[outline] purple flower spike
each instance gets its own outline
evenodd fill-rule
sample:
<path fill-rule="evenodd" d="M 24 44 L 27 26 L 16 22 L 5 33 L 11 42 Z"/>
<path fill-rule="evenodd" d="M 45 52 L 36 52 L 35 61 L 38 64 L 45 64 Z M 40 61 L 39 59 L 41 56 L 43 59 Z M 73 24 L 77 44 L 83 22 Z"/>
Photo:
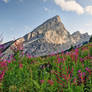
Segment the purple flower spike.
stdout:
<path fill-rule="evenodd" d="M 78 70 L 79 74 L 81 71 L 82 70 Z"/>
<path fill-rule="evenodd" d="M 82 58 L 80 58 L 80 61 L 83 62 L 85 60 Z"/>
<path fill-rule="evenodd" d="M 89 70 L 87 66 L 85 69 L 87 72 Z"/>
<path fill-rule="evenodd" d="M 11 63 L 11 60 L 7 60 L 8 63 Z"/>

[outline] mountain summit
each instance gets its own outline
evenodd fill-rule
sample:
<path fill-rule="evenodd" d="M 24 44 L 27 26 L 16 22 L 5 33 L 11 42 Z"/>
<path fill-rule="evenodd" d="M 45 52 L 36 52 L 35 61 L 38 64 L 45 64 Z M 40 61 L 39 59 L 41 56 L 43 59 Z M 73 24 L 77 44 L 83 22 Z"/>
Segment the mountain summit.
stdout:
<path fill-rule="evenodd" d="M 23 37 L 17 40 L 19 41 L 19 40 L 24 42 L 31 41 L 37 39 L 39 39 L 44 38 L 48 43 L 59 44 L 67 43 L 65 42 L 70 40 L 69 39 L 70 34 L 69 33 L 65 28 L 62 22 L 61 21 L 60 17 L 58 16 L 56 16 L 48 20 L 41 25 L 39 26 L 31 32 L 27 34 Z M 68 36 L 68 40 L 67 38 Z"/>
<path fill-rule="evenodd" d="M 87 33 L 83 34 L 82 34 L 78 31 L 72 34 L 72 35 L 65 29 L 64 25 L 61 20 L 59 16 L 58 15 L 54 17 L 50 19 L 49 19 L 35 29 L 31 32 L 20 38 L 15 40 L 15 41 L 8 45 L 6 45 L 7 49 L 4 51 L 4 55 L 6 55 L 6 56 L 10 54 L 10 52 L 12 53 L 11 49 L 10 51 L 10 46 L 15 46 L 14 43 L 21 44 L 19 43 L 23 43 L 24 49 L 24 53 L 28 53 L 32 55 L 33 56 L 44 56 L 50 54 L 54 52 L 55 54 L 58 51 L 59 52 L 69 49 L 71 46 L 72 45 L 76 46 L 77 45 L 87 41 L 89 41 L 90 37 Z"/>

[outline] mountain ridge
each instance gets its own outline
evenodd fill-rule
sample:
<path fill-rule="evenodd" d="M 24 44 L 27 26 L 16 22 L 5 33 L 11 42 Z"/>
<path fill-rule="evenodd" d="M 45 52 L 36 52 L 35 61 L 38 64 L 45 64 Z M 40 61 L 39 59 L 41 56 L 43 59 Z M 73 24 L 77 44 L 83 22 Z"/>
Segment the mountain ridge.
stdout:
<path fill-rule="evenodd" d="M 15 40 L 12 44 L 8 45 L 8 47 L 10 47 L 12 46 L 16 48 L 15 44 L 13 43 L 21 44 L 19 43 L 23 43 L 24 49 L 24 53 L 28 53 L 32 55 L 33 56 L 40 56 L 47 55 L 54 52 L 61 51 L 69 49 L 71 46 L 71 45 L 75 46 L 83 43 L 84 42 L 89 41 L 90 37 L 87 33 L 83 34 L 82 34 L 78 31 L 72 34 L 69 33 L 64 26 L 64 25 L 61 20 L 59 16 L 57 15 L 49 19 L 42 24 L 40 25 L 31 32 L 30 32 L 22 37 L 19 38 Z M 11 49 L 9 48 L 5 51 L 4 50 L 4 55 L 8 56 L 10 54 L 9 52 L 13 53 L 9 50 Z"/>

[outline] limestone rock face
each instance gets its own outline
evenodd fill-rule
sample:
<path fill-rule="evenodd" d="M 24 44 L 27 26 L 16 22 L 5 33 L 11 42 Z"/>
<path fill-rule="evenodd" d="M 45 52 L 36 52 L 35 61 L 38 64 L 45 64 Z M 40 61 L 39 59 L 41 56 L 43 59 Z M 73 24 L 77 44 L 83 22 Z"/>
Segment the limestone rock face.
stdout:
<path fill-rule="evenodd" d="M 74 33 L 71 35 L 65 28 L 59 16 L 56 16 L 46 21 L 31 32 L 16 40 L 12 43 L 12 45 L 10 43 L 10 47 L 11 46 L 15 46 L 15 42 L 17 44 L 23 43 L 24 49 L 24 53 L 29 53 L 33 56 L 42 56 L 47 55 L 52 53 L 56 53 L 57 51 L 60 52 L 68 49 L 72 46 L 70 45 L 76 45 L 80 43 L 82 43 L 86 41 L 89 41 L 90 36 L 87 33 L 83 34 L 82 34 L 79 32 L 78 31 Z M 5 53 L 8 53 L 8 55 L 10 51 L 11 53 L 10 48 L 8 48 L 4 53 L 4 55 L 6 55 Z"/>

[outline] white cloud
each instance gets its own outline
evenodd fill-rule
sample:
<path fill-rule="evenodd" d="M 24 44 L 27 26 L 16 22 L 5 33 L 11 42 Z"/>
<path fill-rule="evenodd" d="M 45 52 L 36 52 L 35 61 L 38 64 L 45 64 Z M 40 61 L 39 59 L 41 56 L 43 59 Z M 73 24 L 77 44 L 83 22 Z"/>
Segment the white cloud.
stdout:
<path fill-rule="evenodd" d="M 84 12 L 84 8 L 78 3 L 74 0 L 54 0 L 57 5 L 61 7 L 63 11 L 69 11 L 76 12 L 78 14 L 83 14 Z"/>
<path fill-rule="evenodd" d="M 3 0 L 4 3 L 8 3 L 8 0 Z"/>
<path fill-rule="evenodd" d="M 92 6 L 88 6 L 85 8 L 85 12 L 86 12 L 91 15 L 92 15 Z"/>

